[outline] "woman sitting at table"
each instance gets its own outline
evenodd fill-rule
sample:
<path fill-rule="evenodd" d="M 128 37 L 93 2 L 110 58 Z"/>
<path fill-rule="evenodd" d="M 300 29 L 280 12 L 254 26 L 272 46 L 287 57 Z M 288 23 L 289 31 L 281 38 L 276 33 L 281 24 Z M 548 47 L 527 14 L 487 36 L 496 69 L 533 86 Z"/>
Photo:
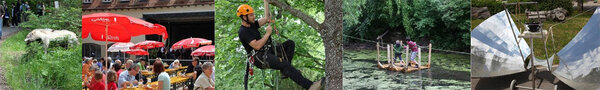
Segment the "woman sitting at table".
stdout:
<path fill-rule="evenodd" d="M 203 64 L 202 67 L 203 74 L 200 75 L 196 80 L 194 84 L 195 88 L 194 90 L 214 90 L 214 83 L 213 79 L 210 78 L 212 73 L 213 73 L 213 68 L 212 70 L 213 64 L 209 62 L 207 62 Z"/>
<path fill-rule="evenodd" d="M 161 73 L 158 76 L 158 89 L 163 90 L 169 90 L 170 88 L 170 78 L 169 76 L 164 70 L 163 64 L 159 62 L 155 62 L 153 67 L 153 72 L 156 73 Z"/>
<path fill-rule="evenodd" d="M 181 64 L 177 58 L 173 63 L 170 64 L 169 69 L 171 69 L 181 67 Z"/>

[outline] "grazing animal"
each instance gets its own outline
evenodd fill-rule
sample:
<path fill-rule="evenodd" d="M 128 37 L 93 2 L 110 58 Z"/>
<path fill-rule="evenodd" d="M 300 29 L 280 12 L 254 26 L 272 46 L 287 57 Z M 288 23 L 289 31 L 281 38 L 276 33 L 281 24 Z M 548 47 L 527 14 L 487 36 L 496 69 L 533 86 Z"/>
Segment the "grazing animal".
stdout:
<path fill-rule="evenodd" d="M 51 41 L 63 40 L 62 39 L 68 40 L 69 45 L 70 44 L 79 44 L 77 37 L 75 33 L 67 30 L 61 30 L 43 29 L 35 29 L 29 33 L 26 37 L 24 41 L 28 44 L 31 42 L 39 40 L 43 43 L 44 46 L 43 46 L 47 51 L 47 49 L 49 46 Z"/>

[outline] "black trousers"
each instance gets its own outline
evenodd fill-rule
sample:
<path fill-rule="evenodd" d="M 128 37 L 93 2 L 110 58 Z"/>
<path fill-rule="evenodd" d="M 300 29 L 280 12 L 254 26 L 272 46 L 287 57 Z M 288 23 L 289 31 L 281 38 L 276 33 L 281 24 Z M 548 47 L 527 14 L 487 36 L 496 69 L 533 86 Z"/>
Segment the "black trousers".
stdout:
<path fill-rule="evenodd" d="M 268 62 L 268 68 L 279 70 L 283 75 L 287 76 L 295 82 L 301 86 L 306 89 L 310 88 L 313 82 L 307 79 L 303 76 L 302 76 L 301 72 L 291 65 L 291 64 L 293 57 L 295 48 L 295 44 L 292 40 L 288 40 L 281 44 L 276 46 L 278 52 L 276 53 L 279 55 L 275 55 L 275 50 L 271 49 L 269 51 L 265 52 L 260 52 L 256 54 L 254 64 L 258 67 L 262 69 L 267 68 L 265 67 L 261 67 L 264 65 L 258 61 L 256 61 L 258 59 Z M 266 54 L 266 58 L 262 56 Z"/>
<path fill-rule="evenodd" d="M 20 19 L 20 17 L 17 13 L 14 17 L 10 17 L 12 18 L 12 22 L 11 22 L 14 26 L 18 26 L 18 25 L 20 21 L 19 17 Z"/>

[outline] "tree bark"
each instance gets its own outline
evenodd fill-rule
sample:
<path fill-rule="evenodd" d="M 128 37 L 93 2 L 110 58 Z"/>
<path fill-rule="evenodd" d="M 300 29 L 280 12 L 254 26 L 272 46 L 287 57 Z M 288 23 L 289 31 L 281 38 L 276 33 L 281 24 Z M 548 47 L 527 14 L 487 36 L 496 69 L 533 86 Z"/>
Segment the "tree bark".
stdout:
<path fill-rule="evenodd" d="M 342 0 L 324 0 L 325 10 L 325 19 L 323 23 L 319 24 L 315 19 L 308 15 L 296 9 L 285 3 L 281 2 L 277 0 L 269 0 L 269 3 L 288 12 L 294 16 L 296 16 L 316 30 L 321 34 L 325 48 L 326 63 L 325 68 L 325 74 L 326 72 L 325 81 L 325 89 L 328 90 L 341 90 L 343 85 L 342 76 L 343 75 L 342 70 L 342 49 L 343 51 L 342 44 L 342 22 L 343 24 Z"/>

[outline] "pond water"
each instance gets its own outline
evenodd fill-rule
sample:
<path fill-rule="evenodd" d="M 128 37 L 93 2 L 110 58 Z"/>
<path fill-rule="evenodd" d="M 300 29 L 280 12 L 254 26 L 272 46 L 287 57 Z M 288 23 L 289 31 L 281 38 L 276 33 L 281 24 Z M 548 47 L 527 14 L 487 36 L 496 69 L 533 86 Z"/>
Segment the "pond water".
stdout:
<path fill-rule="evenodd" d="M 470 57 L 467 55 L 454 54 L 436 53 L 432 53 L 432 57 L 431 61 L 432 65 L 431 69 L 417 71 L 406 73 L 392 71 L 376 68 L 377 63 L 376 59 L 377 53 L 375 50 L 344 50 L 343 65 L 343 74 L 344 79 L 343 81 L 344 89 L 353 90 L 386 89 L 399 89 L 403 90 L 410 89 L 450 89 L 452 90 L 461 89 L 470 90 Z M 427 64 L 427 54 L 422 52 L 422 62 Z M 383 59 L 386 52 L 379 52 L 382 54 L 380 59 Z M 383 64 L 388 63 L 385 61 L 379 61 Z"/>

